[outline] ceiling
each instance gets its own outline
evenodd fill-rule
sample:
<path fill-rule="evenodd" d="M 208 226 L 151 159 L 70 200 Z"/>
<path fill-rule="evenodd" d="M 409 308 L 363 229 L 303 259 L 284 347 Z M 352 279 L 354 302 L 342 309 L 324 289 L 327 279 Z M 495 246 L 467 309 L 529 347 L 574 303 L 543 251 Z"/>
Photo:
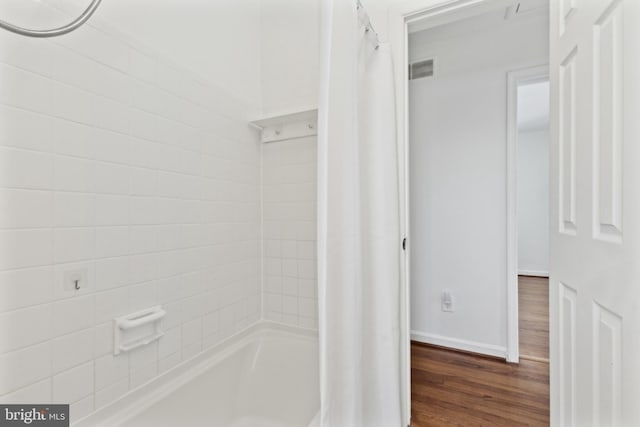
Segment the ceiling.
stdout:
<path fill-rule="evenodd" d="M 488 2 L 482 2 L 463 8 L 465 9 L 441 13 L 429 19 L 419 19 L 409 23 L 409 33 L 428 31 L 440 32 L 446 28 L 447 31 L 455 31 L 492 25 L 497 25 L 506 20 L 513 19 L 517 19 L 548 14 L 549 8 L 549 0 L 495 0 Z"/>

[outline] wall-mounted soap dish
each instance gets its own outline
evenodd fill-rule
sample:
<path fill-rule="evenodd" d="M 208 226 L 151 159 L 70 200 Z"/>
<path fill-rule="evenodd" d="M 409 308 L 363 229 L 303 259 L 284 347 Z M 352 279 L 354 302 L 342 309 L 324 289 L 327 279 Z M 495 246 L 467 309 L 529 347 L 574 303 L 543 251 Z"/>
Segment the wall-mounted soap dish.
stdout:
<path fill-rule="evenodd" d="M 161 338 L 164 334 L 159 328 L 160 320 L 166 315 L 166 311 L 160 306 L 155 306 L 123 316 L 114 319 L 114 356 L 122 352 L 127 352 L 146 345 Z"/>

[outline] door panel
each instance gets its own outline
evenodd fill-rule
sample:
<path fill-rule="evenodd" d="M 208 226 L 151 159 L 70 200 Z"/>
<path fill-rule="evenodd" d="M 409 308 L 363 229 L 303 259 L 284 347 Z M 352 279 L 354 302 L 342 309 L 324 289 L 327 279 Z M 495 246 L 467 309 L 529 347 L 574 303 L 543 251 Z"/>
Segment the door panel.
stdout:
<path fill-rule="evenodd" d="M 575 123 L 576 95 L 575 91 L 576 79 L 576 62 L 577 50 L 573 49 L 560 65 L 560 120 L 559 124 L 560 130 L 560 177 L 561 181 L 560 188 L 560 232 L 571 235 L 575 235 L 576 227 L 576 194 L 575 190 L 576 184 L 575 168 L 576 154 Z"/>
<path fill-rule="evenodd" d="M 553 426 L 640 426 L 640 412 L 636 397 L 640 395 L 640 129 L 640 0 L 551 0 L 551 184 L 551 218 L 557 218 L 551 225 L 550 335 L 551 365 L 551 417 Z"/>

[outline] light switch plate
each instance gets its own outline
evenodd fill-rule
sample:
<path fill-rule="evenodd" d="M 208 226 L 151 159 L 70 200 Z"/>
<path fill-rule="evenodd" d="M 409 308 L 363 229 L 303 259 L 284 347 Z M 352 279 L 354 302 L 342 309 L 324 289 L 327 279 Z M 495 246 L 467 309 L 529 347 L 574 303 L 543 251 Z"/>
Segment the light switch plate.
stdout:
<path fill-rule="evenodd" d="M 453 312 L 454 310 L 454 298 L 451 291 L 449 290 L 444 290 L 441 295 L 441 308 L 443 312 Z"/>

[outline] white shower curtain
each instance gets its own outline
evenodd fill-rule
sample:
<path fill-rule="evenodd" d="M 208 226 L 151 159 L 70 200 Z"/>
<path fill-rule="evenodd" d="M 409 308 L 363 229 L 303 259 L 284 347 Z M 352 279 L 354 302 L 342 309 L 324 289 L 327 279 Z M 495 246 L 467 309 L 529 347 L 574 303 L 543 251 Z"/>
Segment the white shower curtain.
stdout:
<path fill-rule="evenodd" d="M 377 50 L 372 32 L 366 33 L 364 27 L 368 22 L 366 15 L 357 11 L 355 0 L 324 0 L 322 14 L 322 78 L 320 96 L 318 148 L 318 257 L 321 405 L 321 427 L 401 427 L 400 332 L 400 242 L 396 132 L 391 53 L 388 45 L 382 43 Z"/>

